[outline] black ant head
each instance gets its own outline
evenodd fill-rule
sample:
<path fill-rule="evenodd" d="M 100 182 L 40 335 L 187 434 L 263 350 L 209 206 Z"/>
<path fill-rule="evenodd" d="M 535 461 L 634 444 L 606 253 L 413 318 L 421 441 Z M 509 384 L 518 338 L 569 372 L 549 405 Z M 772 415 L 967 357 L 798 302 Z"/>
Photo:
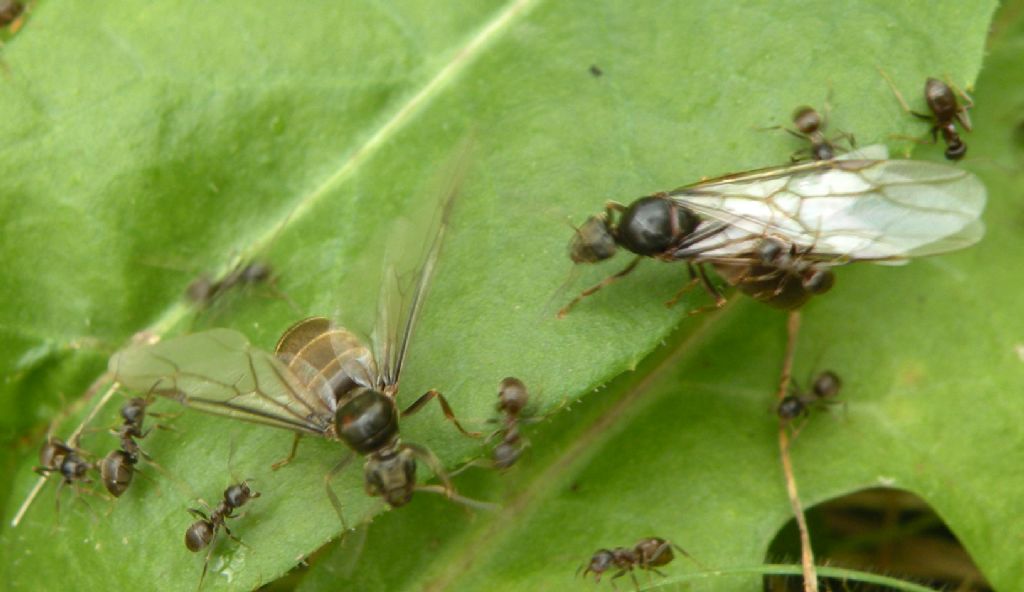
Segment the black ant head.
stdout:
<path fill-rule="evenodd" d="M 806 407 L 803 401 L 798 396 L 790 395 L 782 399 L 778 406 L 777 411 L 779 417 L 784 420 L 792 420 L 799 416 L 805 411 Z"/>
<path fill-rule="evenodd" d="M 260 494 L 250 489 L 246 481 L 229 486 L 224 492 L 224 499 L 232 508 L 238 508 L 244 505 L 251 499 L 259 497 Z"/>

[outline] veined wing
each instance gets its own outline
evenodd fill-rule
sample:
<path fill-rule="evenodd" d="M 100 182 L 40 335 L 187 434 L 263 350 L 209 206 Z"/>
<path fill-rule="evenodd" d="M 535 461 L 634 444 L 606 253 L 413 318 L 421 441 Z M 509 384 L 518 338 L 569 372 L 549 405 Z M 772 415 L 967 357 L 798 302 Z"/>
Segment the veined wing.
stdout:
<path fill-rule="evenodd" d="M 711 258 L 736 254 L 750 242 L 771 236 L 826 259 L 891 261 L 961 249 L 978 242 L 985 230 L 979 218 L 986 202 L 986 191 L 980 180 L 971 173 L 949 165 L 913 160 L 839 160 L 815 162 L 736 174 L 684 187 L 669 193 L 670 197 L 704 218 L 733 227 L 732 231 L 686 247 L 686 252 L 700 251 L 700 256 Z"/>
<path fill-rule="evenodd" d="M 420 219 L 408 222 L 429 222 L 417 228 L 406 228 L 406 232 L 393 232 L 391 236 L 405 238 L 391 243 L 385 257 L 386 263 L 378 303 L 378 315 L 373 335 L 373 341 L 380 372 L 381 390 L 392 395 L 396 392 L 404 363 L 420 311 L 427 295 L 449 222 L 452 209 L 468 165 L 468 156 L 471 140 L 463 141 L 442 173 L 445 184 L 418 210 L 426 214 Z"/>
<path fill-rule="evenodd" d="M 116 381 L 133 390 L 153 393 L 174 399 L 187 406 L 203 412 L 329 438 L 333 414 L 325 403 L 302 384 L 282 362 L 269 353 L 254 347 L 242 333 L 228 329 L 215 329 L 169 339 L 150 345 L 131 346 L 115 354 L 108 364 Z"/>

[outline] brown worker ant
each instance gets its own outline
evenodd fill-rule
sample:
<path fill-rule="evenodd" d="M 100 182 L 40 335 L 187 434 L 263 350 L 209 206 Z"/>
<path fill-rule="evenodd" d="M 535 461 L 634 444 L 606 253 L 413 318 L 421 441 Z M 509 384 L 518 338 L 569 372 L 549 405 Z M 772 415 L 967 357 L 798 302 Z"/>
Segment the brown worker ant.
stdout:
<path fill-rule="evenodd" d="M 515 464 L 528 444 L 519 431 L 520 426 L 527 423 L 532 423 L 545 419 L 550 413 L 540 417 L 524 418 L 521 415 L 529 400 L 529 393 L 524 383 L 516 377 L 505 377 L 499 385 L 497 411 L 503 414 L 501 427 L 486 438 L 486 442 L 498 436 L 500 442 L 495 446 L 490 460 L 477 459 L 469 462 L 450 474 L 454 476 L 473 466 L 480 466 L 497 469 L 503 471 Z"/>
<path fill-rule="evenodd" d="M 112 451 L 98 463 L 104 487 L 115 497 L 120 497 L 130 485 L 137 470 L 136 466 L 143 457 L 153 466 L 157 466 L 146 452 L 142 450 L 137 441 L 147 436 L 152 429 L 143 429 L 148 407 L 152 402 L 151 396 L 146 398 L 138 397 L 132 398 L 121 407 L 120 412 L 123 423 L 114 430 L 114 434 L 120 439 L 121 447 Z M 149 413 L 153 417 L 161 417 L 161 414 Z M 170 429 L 158 424 L 157 428 Z"/>
<path fill-rule="evenodd" d="M 840 378 L 835 372 L 827 370 L 818 374 L 812 383 L 809 391 L 805 391 L 794 385 L 791 394 L 781 399 L 777 407 L 776 412 L 781 421 L 789 424 L 798 418 L 806 418 L 813 408 L 846 404 L 836 400 L 843 383 Z M 794 428 L 795 432 L 799 432 L 799 428 Z"/>
<path fill-rule="evenodd" d="M 655 573 L 663 577 L 667 576 L 657 568 L 669 564 L 674 558 L 673 549 L 696 563 L 701 565 L 681 547 L 667 540 L 657 537 L 649 537 L 640 540 L 632 548 L 618 547 L 611 549 L 601 549 L 594 553 L 588 564 L 580 567 L 576 572 L 584 577 L 591 573 L 595 575 L 595 582 L 599 582 L 605 572 L 614 569 L 618 570 L 611 578 L 612 587 L 615 588 L 614 580 L 628 573 L 638 591 L 639 585 L 634 572 L 635 568 Z"/>
<path fill-rule="evenodd" d="M 967 132 L 973 131 L 968 111 L 974 104 L 972 99 L 962 91 L 943 81 L 930 77 L 926 80 L 924 90 L 925 100 L 931 113 L 922 113 L 911 109 L 893 82 L 881 68 L 880 71 L 905 112 L 932 124 L 930 131 L 932 138 L 930 142 L 917 138 L 899 137 L 921 143 L 936 143 L 940 132 L 947 147 L 944 153 L 947 159 L 956 161 L 962 159 L 967 151 L 967 145 L 962 140 L 956 128 L 956 122 Z M 965 102 L 961 105 L 957 98 L 957 94 Z"/>
<path fill-rule="evenodd" d="M 61 479 L 57 486 L 56 495 L 56 511 L 59 516 L 60 508 L 60 497 L 61 489 L 66 485 L 73 485 L 78 492 L 78 484 L 87 484 L 93 482 L 88 476 L 89 471 L 94 470 L 97 466 L 85 458 L 86 454 L 77 447 L 77 438 L 69 443 L 49 435 L 40 450 L 39 457 L 40 465 L 32 469 L 39 475 L 46 476 L 52 473 L 60 473 Z M 27 508 L 27 503 L 22 505 Z"/>
<path fill-rule="evenodd" d="M 804 159 L 804 154 L 817 161 L 834 159 L 836 155 L 837 147 L 837 142 L 844 140 L 848 143 L 851 149 L 856 147 L 854 136 L 846 132 L 840 132 L 830 138 L 825 135 L 828 119 L 829 106 L 826 101 L 825 114 L 820 113 L 812 107 L 808 106 L 797 107 L 792 116 L 792 122 L 795 129 L 782 126 L 774 126 L 762 129 L 769 130 L 780 129 L 796 137 L 809 142 L 809 146 L 794 153 L 791 157 L 791 161 L 796 162 Z"/>
<path fill-rule="evenodd" d="M 205 559 L 199 583 L 200 589 L 207 572 L 210 558 L 214 549 L 211 543 L 214 539 L 218 531 L 222 528 L 231 539 L 244 546 L 244 543 L 232 533 L 226 522 L 227 518 L 236 518 L 235 511 L 243 506 L 252 499 L 260 497 L 260 493 L 250 489 L 245 480 L 230 486 L 224 491 L 221 501 L 208 515 L 200 509 L 190 508 L 188 512 L 199 519 L 188 528 L 185 534 L 185 545 L 191 552 L 197 552 L 204 548 L 210 547 Z"/>

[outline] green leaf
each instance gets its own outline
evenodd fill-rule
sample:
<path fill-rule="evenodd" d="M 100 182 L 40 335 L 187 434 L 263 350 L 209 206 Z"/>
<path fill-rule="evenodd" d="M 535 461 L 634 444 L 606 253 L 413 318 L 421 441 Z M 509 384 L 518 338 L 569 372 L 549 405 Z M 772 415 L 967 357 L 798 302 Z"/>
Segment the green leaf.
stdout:
<path fill-rule="evenodd" d="M 580 288 L 620 268 L 625 260 L 589 269 L 567 290 L 569 221 L 578 223 L 609 199 L 624 200 L 712 175 L 782 162 L 802 144 L 755 128 L 785 123 L 794 106 L 823 103 L 831 86 L 832 128 L 853 131 L 862 145 L 927 128 L 902 112 L 875 67 L 883 66 L 917 108 L 924 77 L 946 74 L 963 86 L 975 78 L 993 5 L 858 2 L 839 5 L 691 3 L 658 7 L 539 2 L 478 2 L 445 12 L 432 3 L 147 3 L 123 1 L 94 5 L 41 2 L 1 54 L 11 74 L 0 86 L 4 162 L 0 185 L 6 287 L 0 294 L 0 363 L 8 377 L 0 388 L 0 426 L 18 442 L 4 516 L 12 516 L 31 485 L 40 425 L 56 413 L 60 392 L 73 399 L 101 374 L 108 355 L 141 329 L 167 335 L 210 326 L 233 326 L 267 349 L 288 325 L 304 315 L 325 314 L 366 333 L 373 320 L 378 270 L 393 222 L 429 193 L 446 158 L 468 132 L 478 140 L 402 385 L 405 403 L 431 386 L 445 391 L 460 418 L 485 427 L 499 379 L 515 374 L 532 387 L 537 413 L 551 411 L 632 368 L 603 391 L 527 434 L 534 444 L 514 471 L 502 478 L 479 471 L 456 481 L 463 494 L 504 503 L 500 513 L 473 513 L 428 494 L 378 520 L 320 559 L 305 586 L 328 588 L 562 589 L 593 550 L 653 535 L 674 539 L 706 565 L 725 568 L 760 564 L 771 537 L 789 517 L 768 409 L 783 345 L 782 315 L 736 296 L 725 310 L 678 322 L 706 297 L 696 293 L 673 311 L 662 306 L 684 280 L 682 268 L 649 263 L 558 322 L 552 313 Z M 793 451 L 802 494 L 808 504 L 883 481 L 918 492 L 947 520 L 997 588 L 1019 581 L 1013 548 L 995 535 L 1020 523 L 1011 503 L 1020 411 L 1009 402 L 1021 329 L 1004 254 L 1014 252 L 1013 178 L 983 161 L 1007 156 L 1004 114 L 1019 113 L 1020 99 L 996 113 L 1019 69 L 1007 62 L 979 91 L 970 156 L 990 187 L 989 235 L 979 248 L 898 268 L 853 266 L 840 272 L 837 290 L 806 307 L 797 376 L 828 366 L 845 377 L 849 416 L 814 417 Z M 204 587 L 245 589 L 274 579 L 341 532 L 323 489 L 323 476 L 343 453 L 338 443 L 306 440 L 293 464 L 275 473 L 268 465 L 288 452 L 290 433 L 185 412 L 142 442 L 159 465 L 115 502 L 62 491 L 62 512 L 55 518 L 51 483 L 18 528 L 0 534 L 5 581 L 24 589 L 132 588 L 194 589 L 203 563 L 181 544 L 197 496 L 214 503 L 228 482 L 247 477 L 261 494 L 231 526 L 247 547 L 219 537 Z M 252 256 L 270 261 L 278 276 L 275 286 L 249 286 L 195 315 L 180 295 L 199 272 L 222 272 Z M 431 446 L 452 468 L 481 452 L 431 408 L 403 423 L 404 439 Z M 364 495 L 358 469 L 333 482 L 352 521 L 380 513 L 383 504 Z M 83 436 L 83 447 L 102 457 L 117 441 L 100 430 Z M 699 584 L 714 589 L 750 589 L 754 577 L 723 576 Z M 117 425 L 117 397 L 92 422 L 97 427 Z M 56 427 L 66 436 L 98 394 Z M 680 559 L 669 567 L 674 577 L 695 570 Z M 667 338 L 671 345 L 640 363 Z M 179 411 L 163 400 L 156 411 Z"/>

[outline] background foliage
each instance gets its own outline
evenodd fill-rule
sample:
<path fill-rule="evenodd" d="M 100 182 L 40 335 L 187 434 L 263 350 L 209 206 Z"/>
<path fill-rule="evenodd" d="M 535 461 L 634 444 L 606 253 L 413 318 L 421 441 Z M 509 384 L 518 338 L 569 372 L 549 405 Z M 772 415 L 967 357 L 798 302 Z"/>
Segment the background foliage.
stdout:
<path fill-rule="evenodd" d="M 457 480 L 464 494 L 503 503 L 496 514 L 473 513 L 426 494 L 325 551 L 300 586 L 304 589 L 563 589 L 592 551 L 654 534 L 674 539 L 710 567 L 755 566 L 788 515 L 769 406 L 783 345 L 782 315 L 738 297 L 718 313 L 682 320 L 687 306 L 662 307 L 682 280 L 681 270 L 652 263 L 559 322 L 551 313 L 576 290 L 625 264 L 625 259 L 590 270 L 566 291 L 568 226 L 603 205 L 713 175 L 781 162 L 800 145 L 784 134 L 754 129 L 784 122 L 798 104 L 821 105 L 831 88 L 833 128 L 854 131 L 861 145 L 926 129 L 902 113 L 875 68 L 883 65 L 919 109 L 921 81 L 935 74 L 968 86 L 979 71 L 993 3 L 850 2 L 837 5 L 743 2 L 632 7 L 533 1 L 481 2 L 442 11 L 433 3 L 155 3 L 125 0 L 99 4 L 38 2 L 22 29 L 3 46 L 0 201 L 5 288 L 0 293 L 0 425 L 8 441 L 5 516 L 11 516 L 35 478 L 30 471 L 45 423 L 101 374 L 109 354 L 141 329 L 167 335 L 208 326 L 236 326 L 267 348 L 294 319 L 324 313 L 365 332 L 372 326 L 376 271 L 392 221 L 430 194 L 443 161 L 467 132 L 477 138 L 473 160 L 403 384 L 405 402 L 431 386 L 446 391 L 460 416 L 483 426 L 501 376 L 517 375 L 534 388 L 538 414 L 618 379 L 528 434 L 534 444 L 518 468 L 501 478 L 480 471 Z M 841 271 L 835 292 L 807 306 L 796 375 L 828 367 L 845 377 L 849 414 L 817 417 L 801 434 L 793 454 L 802 494 L 808 504 L 880 483 L 912 490 L 938 509 L 996 588 L 1008 589 L 1024 577 L 1014 532 L 1024 532 L 1013 494 L 1020 490 L 1021 410 L 1010 397 L 1019 387 L 1023 328 L 1005 255 L 1016 252 L 1022 162 L 1020 58 L 1024 34 L 1015 4 L 1002 9 L 991 38 L 993 54 L 978 85 L 968 162 L 990 187 L 989 234 L 979 248 L 898 268 L 855 266 Z M 287 450 L 290 434 L 186 413 L 144 443 L 168 474 L 137 483 L 118 503 L 63 492 L 64 510 L 55 519 L 51 484 L 20 527 L 0 534 L 5 581 L 23 589 L 102 588 L 115 576 L 122 587 L 194 588 L 202 562 L 180 543 L 196 496 L 212 502 L 233 478 L 252 477 L 263 495 L 234 527 L 249 547 L 220 544 L 206 586 L 244 589 L 273 580 L 340 533 L 320 480 L 340 454 L 337 443 L 305 442 L 296 463 L 275 474 L 268 465 Z M 198 272 L 222 272 L 249 256 L 270 260 L 292 305 L 256 286 L 195 314 L 179 296 Z M 433 408 L 402 425 L 407 440 L 429 444 L 453 467 L 481 452 L 478 444 L 458 436 Z M 336 480 L 350 519 L 369 518 L 383 508 L 362 494 L 358 470 Z M 751 589 L 757 576 L 700 578 L 694 589 Z M 85 436 L 82 446 L 102 456 L 116 441 L 100 430 Z M 94 422 L 98 428 L 116 424 L 116 402 Z M 695 569 L 679 561 L 670 583 Z M 76 423 L 69 417 L 56 431 L 66 435 Z"/>

